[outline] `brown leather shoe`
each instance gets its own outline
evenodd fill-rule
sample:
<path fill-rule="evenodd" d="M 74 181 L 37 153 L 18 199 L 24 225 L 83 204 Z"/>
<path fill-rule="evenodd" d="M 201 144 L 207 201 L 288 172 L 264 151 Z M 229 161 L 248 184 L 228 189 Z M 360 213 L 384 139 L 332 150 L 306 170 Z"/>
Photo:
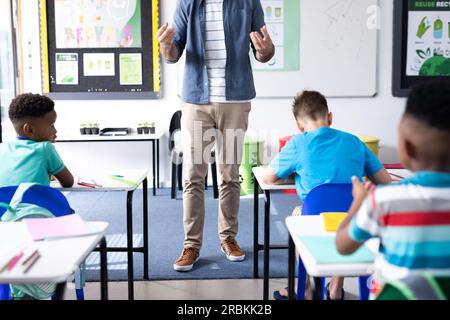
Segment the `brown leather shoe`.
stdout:
<path fill-rule="evenodd" d="M 245 259 L 245 255 L 244 251 L 240 248 L 235 239 L 228 238 L 228 239 L 221 241 L 221 251 L 226 255 L 227 259 L 233 262 L 237 262 L 242 261 Z"/>
<path fill-rule="evenodd" d="M 183 272 L 190 271 L 193 267 L 193 266 L 199 259 L 199 249 L 191 247 L 186 247 L 188 248 L 184 248 L 180 256 L 173 265 L 174 270 L 177 271 L 185 271 Z"/>

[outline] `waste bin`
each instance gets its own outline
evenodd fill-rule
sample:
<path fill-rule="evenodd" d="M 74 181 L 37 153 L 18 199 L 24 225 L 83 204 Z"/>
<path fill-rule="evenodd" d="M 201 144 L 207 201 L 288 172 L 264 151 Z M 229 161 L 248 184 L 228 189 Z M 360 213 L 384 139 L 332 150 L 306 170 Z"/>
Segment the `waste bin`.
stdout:
<path fill-rule="evenodd" d="M 379 152 L 380 146 L 379 147 L 380 140 L 379 138 L 371 136 L 357 136 L 361 139 L 360 140 L 364 142 L 367 146 L 377 157 L 379 156 Z"/>
<path fill-rule="evenodd" d="M 246 195 L 253 194 L 254 190 L 254 183 L 252 169 L 254 167 L 261 166 L 262 162 L 262 156 L 264 148 L 264 141 L 257 139 L 244 139 L 242 163 L 239 168 L 240 179 L 241 189 L 241 195 Z"/>

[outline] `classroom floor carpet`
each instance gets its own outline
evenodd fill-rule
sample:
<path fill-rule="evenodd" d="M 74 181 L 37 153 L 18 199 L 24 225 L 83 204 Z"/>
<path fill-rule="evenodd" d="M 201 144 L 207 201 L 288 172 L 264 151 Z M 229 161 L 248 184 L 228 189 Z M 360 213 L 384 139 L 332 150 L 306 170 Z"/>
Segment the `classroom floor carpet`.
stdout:
<path fill-rule="evenodd" d="M 218 200 L 213 199 L 212 188 L 208 188 L 205 195 L 205 205 L 206 211 L 203 244 L 200 254 L 200 259 L 195 265 L 191 272 L 181 273 L 173 270 L 172 265 L 181 253 L 184 237 L 181 192 L 176 200 L 170 198 L 170 189 L 157 189 L 157 196 L 153 196 L 149 188 L 149 271 L 151 280 L 212 279 L 244 279 L 253 277 L 253 196 L 241 197 L 239 217 L 239 230 L 237 239 L 239 244 L 246 253 L 246 259 L 242 262 L 229 262 L 220 250 L 220 243 L 217 230 L 218 220 L 217 214 L 218 208 Z M 71 192 L 66 195 L 72 208 L 87 221 L 109 221 L 107 240 L 109 246 L 126 246 L 126 192 Z M 287 244 L 288 234 L 284 220 L 298 204 L 298 196 L 272 192 L 271 219 L 271 244 Z M 126 253 L 108 253 L 108 275 L 110 281 L 122 281 L 127 279 L 127 258 Z M 134 235 L 133 239 L 135 246 L 142 244 L 142 190 L 137 190 L 134 195 L 133 202 L 133 225 Z M 287 250 L 271 250 L 270 257 L 270 277 L 279 278 L 287 277 Z M 87 281 L 95 281 L 99 280 L 99 253 L 92 253 L 87 259 Z M 143 280 L 143 253 L 134 253 L 134 271 L 136 280 Z M 260 195 L 259 239 L 261 244 L 263 240 L 263 214 L 264 202 Z M 260 250 L 259 257 L 259 270 L 262 277 L 263 254 Z"/>

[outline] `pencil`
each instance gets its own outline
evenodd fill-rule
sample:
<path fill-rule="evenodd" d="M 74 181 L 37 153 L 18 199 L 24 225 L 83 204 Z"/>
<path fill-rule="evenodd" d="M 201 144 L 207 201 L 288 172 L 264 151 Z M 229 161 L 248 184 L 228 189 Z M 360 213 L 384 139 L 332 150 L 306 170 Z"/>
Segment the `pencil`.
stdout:
<path fill-rule="evenodd" d="M 28 258 L 23 261 L 22 265 L 26 265 L 36 254 L 39 254 L 38 250 L 36 249 Z"/>
<path fill-rule="evenodd" d="M 27 273 L 35 264 L 39 259 L 42 256 L 38 253 L 37 253 L 25 269 L 24 272 L 25 273 Z"/>

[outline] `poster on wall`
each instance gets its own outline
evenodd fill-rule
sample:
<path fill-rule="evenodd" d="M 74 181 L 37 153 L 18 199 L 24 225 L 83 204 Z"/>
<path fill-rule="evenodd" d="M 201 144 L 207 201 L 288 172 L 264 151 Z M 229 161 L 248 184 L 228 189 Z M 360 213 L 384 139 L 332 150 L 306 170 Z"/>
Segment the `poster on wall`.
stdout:
<path fill-rule="evenodd" d="M 140 48 L 142 45 L 141 20 L 141 0 L 55 0 L 54 7 L 56 42 L 56 49 L 85 48 Z"/>
<path fill-rule="evenodd" d="M 408 0 L 408 35 L 406 76 L 413 76 L 432 77 L 435 76 L 450 76 L 450 1 L 412 0 Z"/>
<path fill-rule="evenodd" d="M 59 85 L 78 85 L 79 81 L 78 72 L 78 53 L 56 53 L 56 83 Z"/>
<path fill-rule="evenodd" d="M 115 57 L 114 53 L 84 53 L 83 56 L 83 64 L 84 76 L 90 76 L 88 77 L 97 76 L 115 76 Z"/>
<path fill-rule="evenodd" d="M 264 12 L 265 20 L 267 29 L 275 47 L 275 56 L 267 63 L 261 63 L 254 59 L 253 53 L 251 54 L 254 65 L 254 70 L 267 71 L 299 71 L 299 35 L 300 31 L 299 12 L 299 1 L 275 0 L 261 0 L 261 4 Z"/>
<path fill-rule="evenodd" d="M 119 62 L 120 68 L 120 85 L 142 85 L 142 55 L 138 53 L 139 54 L 120 54 L 120 64 Z"/>

